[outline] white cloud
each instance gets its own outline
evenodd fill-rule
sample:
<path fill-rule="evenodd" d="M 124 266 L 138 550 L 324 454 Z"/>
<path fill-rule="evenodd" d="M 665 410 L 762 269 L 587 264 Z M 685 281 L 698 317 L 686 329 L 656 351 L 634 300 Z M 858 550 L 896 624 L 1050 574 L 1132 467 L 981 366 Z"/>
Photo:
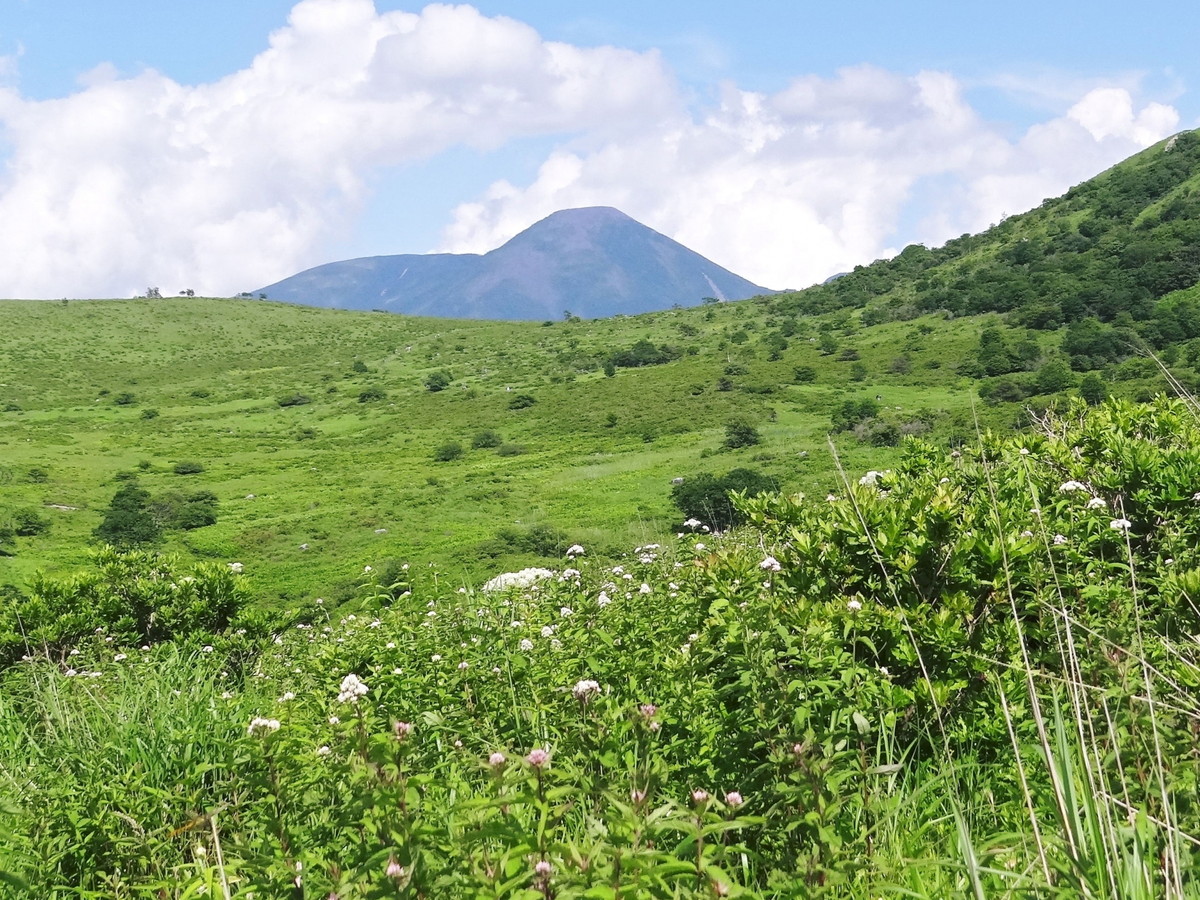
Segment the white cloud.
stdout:
<path fill-rule="evenodd" d="M 508 18 L 487 18 L 469 6 L 430 5 L 420 13 L 377 13 L 369 0 L 303 0 L 250 66 L 210 85 L 184 86 L 152 70 L 121 79 L 110 65 L 83 74 L 78 94 L 42 102 L 24 98 L 14 87 L 0 88 L 0 123 L 11 151 L 0 184 L 0 296 L 127 295 L 155 283 L 168 292 L 186 287 L 221 293 L 256 287 L 319 261 L 319 243 L 342 228 L 361 203 L 370 172 L 424 158 L 455 144 L 492 148 L 520 135 L 592 132 L 611 138 L 670 113 L 678 102 L 673 80 L 657 55 L 604 47 L 587 49 L 543 40 L 532 28 Z"/>
<path fill-rule="evenodd" d="M 981 230 L 1008 214 L 1025 210 L 1172 132 L 1179 121 L 1173 108 L 1152 102 L 1138 110 L 1128 89 L 1092 89 L 1063 115 L 1035 126 L 1015 141 L 981 118 L 964 99 L 959 82 L 947 73 L 924 72 L 908 77 L 865 65 L 841 71 L 831 80 L 805 76 L 772 96 L 726 88 L 720 105 L 702 117 L 670 120 L 637 139 L 608 143 L 598 149 L 561 149 L 546 162 L 535 181 L 523 189 L 499 181 L 477 202 L 460 205 L 444 235 L 444 249 L 477 251 L 491 248 L 555 209 L 596 204 L 613 205 L 747 278 L 770 287 L 803 286 L 900 249 L 888 244 L 903 216 L 916 207 L 923 211 L 902 241 L 938 244 L 963 232 Z"/>
<path fill-rule="evenodd" d="M 953 76 L 932 71 L 907 76 L 864 65 L 829 78 L 801 77 L 774 95 L 724 85 L 712 107 L 694 113 L 658 54 L 549 42 L 521 21 L 483 15 L 470 6 L 430 5 L 421 12 L 377 12 L 370 0 L 302 0 L 251 65 L 211 84 L 183 85 L 153 70 L 125 78 L 107 64 L 81 75 L 77 94 L 42 102 L 23 97 L 0 63 L 0 124 L 9 153 L 0 181 L 0 296 L 127 295 L 149 286 L 226 293 L 259 286 L 328 259 L 322 249 L 344 232 L 364 202 L 374 173 L 425 159 L 459 144 L 490 151 L 522 136 L 549 135 L 560 142 L 529 185 L 498 181 L 477 201 L 457 208 L 444 236 L 444 249 L 486 251 L 557 208 L 597 204 L 617 207 L 745 276 L 770 287 L 801 286 L 890 252 L 903 221 L 903 239 L 935 243 L 1025 209 L 1175 129 L 1178 117 L 1170 106 L 1135 103 L 1133 87 L 1103 85 L 1072 96 L 1070 108 L 1012 140 L 976 113 Z"/>

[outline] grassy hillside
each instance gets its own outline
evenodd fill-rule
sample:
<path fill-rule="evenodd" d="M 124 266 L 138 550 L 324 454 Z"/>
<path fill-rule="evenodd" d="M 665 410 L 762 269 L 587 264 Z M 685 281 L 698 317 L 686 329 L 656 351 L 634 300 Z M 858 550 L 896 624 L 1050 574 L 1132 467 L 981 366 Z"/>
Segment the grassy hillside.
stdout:
<path fill-rule="evenodd" d="M 777 350 L 779 320 L 771 301 L 716 305 L 629 318 L 541 325 L 423 319 L 319 310 L 253 301 L 171 300 L 0 303 L 0 324 L 10 350 L 0 362 L 0 507 L 35 510 L 50 526 L 44 533 L 15 539 L 4 579 L 20 584 L 37 567 L 58 571 L 80 564 L 110 501 L 129 475 L 152 494 L 210 490 L 220 505 L 215 526 L 167 533 L 166 546 L 202 558 L 244 562 L 268 597 L 299 599 L 343 580 L 348 567 L 409 558 L 437 562 L 459 580 L 537 560 L 523 545 L 532 526 L 550 526 L 563 542 L 586 541 L 601 551 L 668 535 L 682 518 L 669 501 L 673 478 L 748 466 L 775 476 L 784 489 L 824 490 L 836 480 L 826 441 L 832 409 L 846 397 L 879 398 L 897 420 L 915 419 L 920 409 L 955 411 L 924 416 L 937 427 L 967 427 L 971 395 L 944 359 L 967 353 L 978 329 L 973 322 L 936 322 L 936 335 L 919 335 L 919 323 L 897 323 L 842 338 L 873 376 L 853 372 L 856 363 L 820 352 L 814 323 L 798 323 L 784 350 Z M 603 361 L 643 340 L 673 348 L 673 361 L 604 373 Z M 749 418 L 764 438 L 760 445 L 736 451 L 721 450 L 729 419 Z M 851 467 L 881 464 L 888 452 L 850 442 L 843 450 Z M 892 359 L 915 341 L 910 372 L 891 375 Z M 502 446 L 473 450 L 473 438 L 489 428 L 501 435 Z M 449 441 L 464 447 L 462 458 L 440 463 L 433 456 Z M 445 370 L 452 381 L 436 393 L 424 385 L 430 375 Z M 203 472 L 176 475 L 180 463 L 199 462 Z M 795 369 L 811 367 L 811 380 L 796 384 Z M 521 395 L 536 401 L 524 409 L 510 408 Z"/>

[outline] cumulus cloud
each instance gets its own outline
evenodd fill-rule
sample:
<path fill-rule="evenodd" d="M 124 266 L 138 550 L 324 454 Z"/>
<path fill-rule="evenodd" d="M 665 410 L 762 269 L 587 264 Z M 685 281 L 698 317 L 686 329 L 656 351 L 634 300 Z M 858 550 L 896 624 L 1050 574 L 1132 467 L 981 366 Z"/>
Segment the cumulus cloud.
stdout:
<path fill-rule="evenodd" d="M 544 163 L 535 181 L 523 187 L 497 181 L 480 200 L 459 206 L 443 237 L 446 250 L 477 251 L 493 247 L 556 208 L 611 204 L 757 283 L 772 287 L 803 286 L 900 249 L 889 244 L 906 214 L 920 210 L 902 241 L 935 244 L 967 231 L 976 231 L 1059 192 L 1174 131 L 1179 119 L 1173 108 L 1153 102 L 1138 109 L 1128 88 L 1092 88 L 1062 115 L 1035 126 L 1014 140 L 973 111 L 955 77 L 934 71 L 905 76 L 866 65 L 843 70 L 833 78 L 803 77 L 773 95 L 726 88 L 719 106 L 700 116 L 672 119 L 635 139 L 607 143 L 596 149 L 562 148 Z"/>
<path fill-rule="evenodd" d="M 377 13 L 371 0 L 303 0 L 250 66 L 214 83 L 188 87 L 152 70 L 124 80 L 103 66 L 81 76 L 79 93 L 46 102 L 27 99 L 14 87 L 0 88 L 0 122 L 10 153 L 0 183 L 0 294 L 7 296 L 126 295 L 155 283 L 167 290 L 189 287 L 221 293 L 255 287 L 320 261 L 319 244 L 345 226 L 363 199 L 371 172 L 419 160 L 458 143 L 487 149 L 524 135 L 590 132 L 615 141 L 624 131 L 672 114 L 678 102 L 673 79 L 657 55 L 609 47 L 583 48 L 544 40 L 528 25 L 503 17 L 485 17 L 470 6 L 429 5 L 420 13 Z"/>
<path fill-rule="evenodd" d="M 619 208 L 761 285 L 801 286 L 895 250 L 897 241 L 936 243 L 1034 205 L 1175 129 L 1178 117 L 1170 106 L 1137 103 L 1130 85 L 1088 87 L 1067 109 L 1013 139 L 973 110 L 958 79 L 940 71 L 903 75 L 869 66 L 850 67 L 830 78 L 800 77 L 775 94 L 757 93 L 727 83 L 709 107 L 694 109 L 657 53 L 550 42 L 521 21 L 483 15 L 471 6 L 434 4 L 419 12 L 378 12 L 370 0 L 302 0 L 250 66 L 212 83 L 185 86 L 154 70 L 123 78 L 107 64 L 81 74 L 77 93 L 43 102 L 23 97 L 0 59 L 0 127 L 8 155 L 0 180 L 0 296 L 126 296 L 150 285 L 218 293 L 254 288 L 329 259 L 324 250 L 346 231 L 366 200 L 373 175 L 464 145 L 489 151 L 526 136 L 548 136 L 559 143 L 528 185 L 499 180 L 474 202 L 457 207 L 443 236 L 443 250 L 486 251 L 556 209 L 593 204 Z"/>

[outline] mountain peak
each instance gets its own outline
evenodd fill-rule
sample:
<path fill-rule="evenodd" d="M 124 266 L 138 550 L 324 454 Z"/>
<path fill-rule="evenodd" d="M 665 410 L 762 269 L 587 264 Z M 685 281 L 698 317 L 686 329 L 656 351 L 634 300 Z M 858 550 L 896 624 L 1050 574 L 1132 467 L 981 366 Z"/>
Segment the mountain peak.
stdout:
<path fill-rule="evenodd" d="M 304 272 L 262 289 L 270 298 L 309 305 L 356 309 L 385 309 L 400 313 L 471 318 L 528 319 L 558 318 L 565 308 L 584 318 L 631 314 L 698 304 L 704 298 L 741 299 L 766 291 L 612 207 L 597 206 L 561 210 L 550 214 L 487 254 L 453 254 L 386 256 L 332 263 Z"/>

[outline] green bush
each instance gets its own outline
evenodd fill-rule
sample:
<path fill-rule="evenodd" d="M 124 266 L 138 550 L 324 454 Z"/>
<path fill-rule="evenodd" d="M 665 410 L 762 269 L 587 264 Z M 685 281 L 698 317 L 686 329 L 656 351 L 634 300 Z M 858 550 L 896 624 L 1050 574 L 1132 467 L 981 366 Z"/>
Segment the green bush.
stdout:
<path fill-rule="evenodd" d="M 151 420 L 157 418 L 160 414 L 158 410 L 154 408 L 147 408 L 142 410 L 140 417 L 145 420 Z"/>
<path fill-rule="evenodd" d="M 204 465 L 197 461 L 187 460 L 178 462 L 173 467 L 173 472 L 178 475 L 186 475 L 202 473 L 205 469 Z"/>
<path fill-rule="evenodd" d="M 485 429 L 475 434 L 471 442 L 472 449 L 487 449 L 499 447 L 503 442 L 501 435 L 493 429 Z"/>
<path fill-rule="evenodd" d="M 504 443 L 496 449 L 497 455 L 503 457 L 511 457 L 524 454 L 528 451 L 525 445 L 517 443 Z"/>
<path fill-rule="evenodd" d="M 383 388 L 376 386 L 372 386 L 362 390 L 358 396 L 358 402 L 365 403 L 385 400 L 387 395 Z"/>
<path fill-rule="evenodd" d="M 277 403 L 279 407 L 284 408 L 294 406 L 305 405 L 311 403 L 311 398 L 303 393 L 297 392 L 277 398 Z"/>
<path fill-rule="evenodd" d="M 431 392 L 438 392 L 443 390 L 451 384 L 453 379 L 449 371 L 443 370 L 439 370 L 428 375 L 424 381 L 425 388 Z"/>
<path fill-rule="evenodd" d="M 434 452 L 433 459 L 438 462 L 448 462 L 461 458 L 464 452 L 462 445 L 456 441 L 450 441 L 439 446 Z"/>
<path fill-rule="evenodd" d="M 682 482 L 673 486 L 671 493 L 672 501 L 685 518 L 695 518 L 719 532 L 739 524 L 746 519 L 734 504 L 733 495 L 738 493 L 750 496 L 777 490 L 777 484 L 774 479 L 755 470 L 743 467 L 734 469 L 720 477 L 707 473 L 703 473 L 684 478 Z"/>
<path fill-rule="evenodd" d="M 125 391 L 117 394 L 114 398 L 114 404 L 122 406 L 134 404 L 136 401 L 135 395 L 131 392 Z"/>
<path fill-rule="evenodd" d="M 508 409 L 517 410 L 528 408 L 534 405 L 538 401 L 534 396 L 527 394 L 517 394 L 511 398 L 508 404 Z"/>
<path fill-rule="evenodd" d="M 738 449 L 759 444 L 761 440 L 761 435 L 751 422 L 743 418 L 736 418 L 729 421 L 726 425 L 723 446 L 728 449 Z"/>

